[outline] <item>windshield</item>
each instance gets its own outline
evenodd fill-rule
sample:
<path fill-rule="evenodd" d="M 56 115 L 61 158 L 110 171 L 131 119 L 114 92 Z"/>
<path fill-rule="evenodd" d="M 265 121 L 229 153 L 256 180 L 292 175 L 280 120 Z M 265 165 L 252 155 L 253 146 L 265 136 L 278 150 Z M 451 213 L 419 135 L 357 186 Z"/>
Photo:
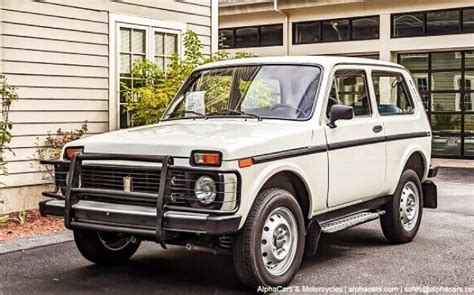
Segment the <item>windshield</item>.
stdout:
<path fill-rule="evenodd" d="M 321 73 L 319 67 L 298 65 L 253 65 L 249 66 L 243 66 L 209 69 L 193 73 L 177 96 L 162 119 L 199 118 L 228 117 L 270 118 L 301 120 L 307 119 L 311 116 Z"/>

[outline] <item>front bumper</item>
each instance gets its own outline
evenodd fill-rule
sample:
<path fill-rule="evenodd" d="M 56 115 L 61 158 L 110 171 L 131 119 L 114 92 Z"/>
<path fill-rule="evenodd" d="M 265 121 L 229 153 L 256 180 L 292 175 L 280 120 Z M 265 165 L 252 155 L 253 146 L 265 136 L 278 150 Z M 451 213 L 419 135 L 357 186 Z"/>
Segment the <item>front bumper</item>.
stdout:
<path fill-rule="evenodd" d="M 156 236 L 156 209 L 151 207 L 108 203 L 82 200 L 72 206 L 74 218 L 71 222 L 70 227 L 73 228 L 128 233 L 152 238 Z M 163 221 L 162 225 L 164 231 L 185 232 L 189 232 L 216 235 L 229 234 L 237 232 L 242 217 L 238 215 L 218 216 L 214 216 L 209 214 L 173 211 L 165 211 L 163 214 Z M 65 200 L 47 200 L 39 203 L 41 216 L 64 216 L 65 212 Z"/>
<path fill-rule="evenodd" d="M 165 240 L 169 238 L 168 232 L 189 232 L 216 235 L 228 234 L 238 232 L 241 216 L 234 214 L 238 211 L 240 191 L 240 176 L 237 171 L 218 170 L 219 174 L 234 174 L 237 179 L 230 182 L 222 181 L 220 185 L 231 184 L 235 191 L 221 190 L 220 194 L 230 193 L 235 194 L 236 198 L 230 201 L 230 208 L 223 209 L 209 208 L 189 208 L 172 203 L 173 195 L 172 184 L 177 182 L 170 172 L 170 166 L 175 170 L 197 171 L 202 174 L 216 173 L 215 169 L 193 168 L 174 166 L 172 156 L 113 154 L 79 153 L 74 156 L 70 162 L 58 161 L 42 161 L 43 164 L 54 165 L 55 174 L 67 172 L 62 189 L 56 180 L 57 190 L 61 189 L 63 195 L 59 195 L 55 192 L 46 192 L 42 195 L 55 199 L 39 203 L 41 215 L 64 216 L 65 227 L 69 229 L 85 229 L 103 231 L 127 233 L 153 239 L 166 248 Z M 94 178 L 91 184 L 90 176 L 85 172 L 91 163 L 105 161 L 129 162 L 131 167 L 140 166 L 142 162 L 156 164 L 159 168 L 159 174 L 152 174 L 133 170 L 105 172 Z M 185 199 L 187 195 L 183 197 L 180 195 L 175 198 Z M 101 187 L 101 182 L 105 182 L 105 187 Z M 127 177 L 129 184 L 125 185 Z M 223 205 L 225 200 L 219 200 Z M 84 160 L 89 164 L 83 165 Z M 132 177 L 134 185 L 132 190 Z M 156 185 L 149 188 L 150 184 Z"/>

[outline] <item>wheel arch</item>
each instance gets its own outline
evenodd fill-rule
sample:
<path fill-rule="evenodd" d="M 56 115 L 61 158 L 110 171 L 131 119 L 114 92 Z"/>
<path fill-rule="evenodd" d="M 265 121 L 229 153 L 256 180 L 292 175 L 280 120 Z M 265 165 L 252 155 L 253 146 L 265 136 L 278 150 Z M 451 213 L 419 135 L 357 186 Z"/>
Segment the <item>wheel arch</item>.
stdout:
<path fill-rule="evenodd" d="M 294 170 L 286 169 L 282 169 L 284 170 L 277 171 L 271 174 L 269 174 L 263 183 L 258 190 L 257 193 L 258 194 L 262 191 L 268 188 L 276 187 L 287 190 L 294 195 L 299 205 L 306 220 L 311 219 L 312 209 L 312 202 L 311 193 L 308 184 L 304 178 L 301 174 Z"/>
<path fill-rule="evenodd" d="M 418 175 L 420 179 L 420 182 L 422 182 L 426 179 L 429 167 L 429 159 L 427 159 L 423 150 L 422 146 L 415 144 L 411 144 L 405 151 L 400 159 L 403 159 L 398 166 L 393 183 L 394 184 L 390 186 L 393 188 L 390 193 L 393 193 L 404 170 L 410 168 L 414 170 Z"/>

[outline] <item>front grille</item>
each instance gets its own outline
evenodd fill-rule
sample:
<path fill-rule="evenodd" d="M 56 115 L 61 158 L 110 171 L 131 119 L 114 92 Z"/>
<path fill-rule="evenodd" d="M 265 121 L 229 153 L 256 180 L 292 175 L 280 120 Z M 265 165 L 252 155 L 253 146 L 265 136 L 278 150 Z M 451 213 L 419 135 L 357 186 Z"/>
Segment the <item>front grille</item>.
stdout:
<path fill-rule="evenodd" d="M 129 167 L 115 166 L 83 165 L 81 168 L 81 186 L 84 188 L 91 188 L 124 191 L 124 177 L 131 177 L 131 192 L 152 193 L 157 194 L 159 190 L 159 185 L 161 173 L 160 168 L 152 167 L 139 167 L 127 166 Z M 184 173 L 180 171 L 170 171 L 170 176 L 180 180 L 184 180 Z M 178 189 L 186 181 L 174 181 L 173 189 Z"/>

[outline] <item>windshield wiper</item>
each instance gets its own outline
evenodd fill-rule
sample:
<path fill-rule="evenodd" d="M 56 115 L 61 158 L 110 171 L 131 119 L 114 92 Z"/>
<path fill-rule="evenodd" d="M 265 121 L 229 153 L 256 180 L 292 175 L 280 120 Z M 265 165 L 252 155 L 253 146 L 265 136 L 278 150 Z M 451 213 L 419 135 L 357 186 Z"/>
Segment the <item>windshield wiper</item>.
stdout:
<path fill-rule="evenodd" d="M 195 117 L 179 117 L 175 116 L 171 117 L 167 117 L 166 119 L 160 120 L 161 121 L 173 120 L 178 119 L 191 119 L 200 118 L 207 119 L 207 116 L 204 114 L 198 112 L 187 110 L 185 111 L 184 111 L 181 113 L 188 114 L 193 114 L 197 116 Z"/>
<path fill-rule="evenodd" d="M 210 113 L 207 115 L 210 116 L 224 114 L 232 114 L 243 115 L 249 117 L 258 119 L 258 121 L 262 121 L 262 117 L 256 114 L 250 113 L 245 112 L 232 109 L 223 109 L 218 111 Z"/>

